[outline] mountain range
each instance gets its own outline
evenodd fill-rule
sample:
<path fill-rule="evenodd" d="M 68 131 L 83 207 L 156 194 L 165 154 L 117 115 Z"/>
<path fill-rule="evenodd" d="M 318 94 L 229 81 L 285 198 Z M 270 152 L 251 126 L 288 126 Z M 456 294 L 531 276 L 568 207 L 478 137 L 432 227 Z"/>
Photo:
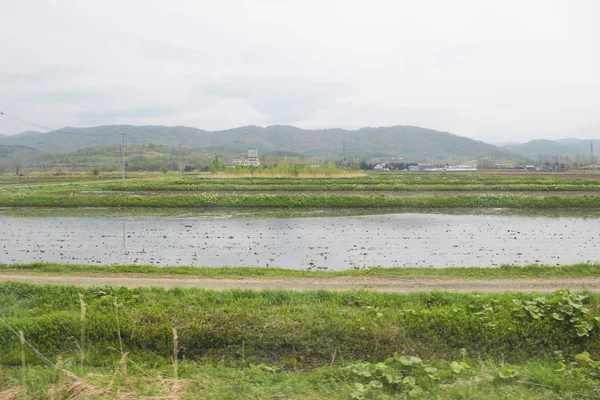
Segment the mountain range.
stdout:
<path fill-rule="evenodd" d="M 288 125 L 258 126 L 248 126 L 218 131 L 209 131 L 188 127 L 109 125 L 85 128 L 68 127 L 46 133 L 31 131 L 9 136 L 0 135 L 0 144 L 5 154 L 27 150 L 55 154 L 62 154 L 93 146 L 120 145 L 124 132 L 126 144 L 151 144 L 203 149 L 219 154 L 241 153 L 256 147 L 261 154 L 273 152 L 291 152 L 318 158 L 337 158 L 344 156 L 362 159 L 400 157 L 408 161 L 437 160 L 462 160 L 490 156 L 500 159 L 509 159 L 517 161 L 533 160 L 540 155 L 589 155 L 589 141 L 576 139 L 550 140 L 534 140 L 527 143 L 498 146 L 445 132 L 413 126 L 369 127 L 354 130 L 338 129 L 302 129 Z"/>
<path fill-rule="evenodd" d="M 484 156 L 507 156 L 505 151 L 493 145 L 448 133 L 412 126 L 400 126 L 369 128 L 363 128 L 356 130 L 334 129 L 311 130 L 282 125 L 277 125 L 265 127 L 249 126 L 219 131 L 209 131 L 187 127 L 112 125 L 87 128 L 76 128 L 68 127 L 60 130 L 44 133 L 30 131 L 10 136 L 0 136 L 0 145 L 14 145 L 27 146 L 43 152 L 56 154 L 65 153 L 88 147 L 120 144 L 124 132 L 126 144 L 151 144 L 175 146 L 180 144 L 184 147 L 209 149 L 217 153 L 243 152 L 250 148 L 256 148 L 262 153 L 277 151 L 285 151 L 303 154 L 310 157 L 327 158 L 344 156 L 364 159 L 376 157 L 401 157 L 412 160 L 466 158 Z"/>

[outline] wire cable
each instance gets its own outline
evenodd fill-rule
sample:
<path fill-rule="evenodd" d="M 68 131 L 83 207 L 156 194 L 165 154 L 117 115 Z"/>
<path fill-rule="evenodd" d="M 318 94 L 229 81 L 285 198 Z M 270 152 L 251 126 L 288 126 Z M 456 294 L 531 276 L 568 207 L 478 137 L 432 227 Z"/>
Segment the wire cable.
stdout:
<path fill-rule="evenodd" d="M 24 340 L 24 343 L 45 363 L 49 366 L 59 370 L 54 363 L 53 363 L 26 340 Z M 18 338 L 20 339 L 20 334 L 13 328 L 1 318 L 0 319 L 0 323 L 3 325 Z"/>
<path fill-rule="evenodd" d="M 59 132 L 70 135 L 83 136 L 109 137 L 112 136 L 121 135 L 121 133 L 94 134 L 88 134 L 72 132 L 67 131 L 60 129 L 55 129 L 38 124 L 24 120 L 20 118 L 12 116 L 0 111 L 0 117 L 3 116 L 14 121 L 29 125 L 34 126 L 41 129 L 53 132 Z"/>

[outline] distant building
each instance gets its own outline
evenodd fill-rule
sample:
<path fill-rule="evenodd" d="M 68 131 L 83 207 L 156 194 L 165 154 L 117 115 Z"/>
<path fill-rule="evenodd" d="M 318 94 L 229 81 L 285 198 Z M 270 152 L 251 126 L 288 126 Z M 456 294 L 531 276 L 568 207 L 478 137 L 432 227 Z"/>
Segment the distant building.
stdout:
<path fill-rule="evenodd" d="M 412 166 L 408 166 L 408 171 L 414 171 L 412 172 L 419 171 L 419 167 L 415 165 L 410 165 Z"/>
<path fill-rule="evenodd" d="M 260 161 L 258 158 L 258 150 L 256 149 L 252 149 L 248 150 L 248 163 L 253 166 L 257 166 L 260 165 Z"/>
<path fill-rule="evenodd" d="M 535 171 L 536 169 L 537 168 L 533 165 L 525 165 L 525 169 L 529 171 Z"/>
<path fill-rule="evenodd" d="M 235 159 L 232 159 L 232 165 L 234 166 L 239 164 L 243 167 L 247 167 L 252 166 L 256 167 L 260 166 L 260 160 L 258 157 L 258 150 L 256 149 L 251 149 L 249 150 L 248 151 L 248 157 L 246 158 L 243 157 Z"/>
<path fill-rule="evenodd" d="M 373 169 L 373 171 L 380 172 L 386 171 L 385 170 L 385 166 L 382 164 L 377 164 Z"/>
<path fill-rule="evenodd" d="M 425 162 L 421 163 L 418 163 L 417 165 L 419 170 L 423 170 L 427 169 L 434 168 L 434 164 Z"/>
<path fill-rule="evenodd" d="M 514 168 L 513 164 L 496 164 L 494 165 L 496 169 L 512 169 Z"/>

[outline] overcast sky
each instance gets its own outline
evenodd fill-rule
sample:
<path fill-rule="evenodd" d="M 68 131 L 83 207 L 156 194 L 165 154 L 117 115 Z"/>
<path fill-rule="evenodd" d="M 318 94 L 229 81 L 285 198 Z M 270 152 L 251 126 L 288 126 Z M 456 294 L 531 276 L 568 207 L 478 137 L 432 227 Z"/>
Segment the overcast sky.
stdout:
<path fill-rule="evenodd" d="M 472 0 L 414 0 L 366 1 L 341 0 L 163 1 L 0 0 L 0 111 L 50 127 L 132 124 L 184 125 L 213 130 L 248 125 L 288 124 L 308 128 L 414 125 L 441 130 L 495 143 L 543 138 L 575 137 L 600 138 L 600 1 L 594 0 Z M 32 129 L 0 117 L 0 133 L 9 134 Z"/>

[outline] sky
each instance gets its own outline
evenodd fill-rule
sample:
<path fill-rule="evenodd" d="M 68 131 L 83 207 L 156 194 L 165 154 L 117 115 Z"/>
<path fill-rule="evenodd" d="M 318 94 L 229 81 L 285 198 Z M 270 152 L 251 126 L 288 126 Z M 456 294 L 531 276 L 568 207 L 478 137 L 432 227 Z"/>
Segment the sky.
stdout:
<path fill-rule="evenodd" d="M 306 128 L 358 128 L 368 126 L 417 125 L 495 143 L 571 137 L 600 138 L 600 0 L 438 0 L 339 0 L 255 0 L 185 1 L 115 0 L 91 1 L 69 0 L 0 0 L 0 112 L 52 128 L 116 124 L 189 126 L 216 131 L 240 126 L 285 124 Z M 0 135 L 38 129 L 0 116 Z"/>

